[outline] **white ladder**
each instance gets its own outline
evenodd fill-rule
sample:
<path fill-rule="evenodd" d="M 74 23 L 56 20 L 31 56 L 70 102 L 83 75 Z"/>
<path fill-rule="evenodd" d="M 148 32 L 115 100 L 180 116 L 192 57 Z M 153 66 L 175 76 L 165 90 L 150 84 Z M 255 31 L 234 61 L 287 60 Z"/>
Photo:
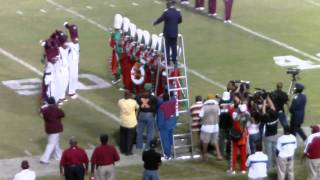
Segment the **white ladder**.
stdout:
<path fill-rule="evenodd" d="M 188 78 L 187 74 L 188 70 L 185 57 L 183 36 L 179 33 L 177 41 L 177 67 L 168 64 L 168 59 L 171 57 L 167 57 L 165 51 L 166 53 L 165 39 L 166 38 L 162 37 L 162 44 L 164 57 L 161 63 L 165 68 L 165 73 L 167 81 L 167 89 L 169 94 L 173 92 L 177 101 L 177 106 L 176 104 L 177 109 L 176 113 L 178 118 L 177 127 L 184 125 L 188 126 L 187 130 L 182 130 L 183 132 L 175 130 L 173 134 L 173 147 L 172 154 L 174 159 L 188 159 L 193 158 L 194 154 L 194 150 L 191 129 L 191 119 L 188 113 L 190 104 L 189 99 Z M 189 121 L 182 121 L 179 117 L 185 113 Z"/>

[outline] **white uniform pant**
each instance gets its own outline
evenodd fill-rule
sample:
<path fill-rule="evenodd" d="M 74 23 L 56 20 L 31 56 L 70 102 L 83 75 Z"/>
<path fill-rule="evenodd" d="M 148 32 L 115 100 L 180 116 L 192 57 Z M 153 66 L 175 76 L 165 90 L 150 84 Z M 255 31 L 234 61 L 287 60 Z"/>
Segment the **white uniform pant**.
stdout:
<path fill-rule="evenodd" d="M 60 160 L 62 152 L 60 148 L 59 141 L 59 134 L 61 133 L 57 133 L 53 134 L 48 134 L 48 143 L 42 156 L 40 160 L 43 162 L 48 163 L 51 157 L 55 159 L 56 160 Z"/>
<path fill-rule="evenodd" d="M 79 62 L 79 58 L 74 58 L 72 62 L 69 62 L 69 83 L 68 94 L 71 95 L 75 94 L 77 89 L 78 79 L 78 70 Z"/>
<path fill-rule="evenodd" d="M 46 94 L 48 98 L 50 97 L 54 97 L 55 101 L 57 102 L 59 100 L 59 96 L 58 98 L 56 87 L 55 82 L 51 82 L 48 86 L 47 89 Z"/>
<path fill-rule="evenodd" d="M 69 75 L 68 68 L 66 67 L 64 67 L 59 70 L 59 74 L 57 74 L 57 88 L 56 86 L 57 92 L 57 96 L 58 96 L 60 100 L 65 98 L 65 95 L 67 90 L 69 79 Z"/>
<path fill-rule="evenodd" d="M 308 174 L 308 180 L 319 180 L 320 178 L 320 159 L 312 159 L 306 158 L 306 162 Z"/>

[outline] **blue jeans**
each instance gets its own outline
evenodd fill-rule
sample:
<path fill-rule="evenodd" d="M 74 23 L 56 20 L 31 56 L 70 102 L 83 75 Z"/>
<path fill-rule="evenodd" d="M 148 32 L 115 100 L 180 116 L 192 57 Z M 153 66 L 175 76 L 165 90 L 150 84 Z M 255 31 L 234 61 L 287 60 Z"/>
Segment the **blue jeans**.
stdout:
<path fill-rule="evenodd" d="M 145 168 L 143 175 L 142 180 L 158 180 L 158 170 L 146 170 Z"/>
<path fill-rule="evenodd" d="M 153 137 L 154 121 L 154 117 L 153 113 L 149 113 L 140 112 L 139 115 L 138 119 L 137 134 L 136 145 L 137 149 L 142 149 L 143 147 L 143 136 L 144 130 L 146 127 L 147 131 L 147 141 L 146 146 L 148 149 L 150 142 L 151 142 Z"/>
<path fill-rule="evenodd" d="M 258 134 L 250 134 L 249 136 L 249 140 L 250 154 L 254 154 L 256 150 L 255 145 L 256 147 L 257 142 L 260 141 L 261 135 L 260 137 L 260 133 L 256 133 Z"/>
<path fill-rule="evenodd" d="M 280 122 L 283 127 L 290 125 L 288 123 L 287 117 L 283 111 L 279 111 L 278 113 L 278 117 Z"/>
<path fill-rule="evenodd" d="M 265 136 L 264 139 L 264 150 L 268 157 L 268 164 L 267 169 L 273 168 L 275 164 L 276 152 L 277 136 L 275 135 L 271 136 Z"/>

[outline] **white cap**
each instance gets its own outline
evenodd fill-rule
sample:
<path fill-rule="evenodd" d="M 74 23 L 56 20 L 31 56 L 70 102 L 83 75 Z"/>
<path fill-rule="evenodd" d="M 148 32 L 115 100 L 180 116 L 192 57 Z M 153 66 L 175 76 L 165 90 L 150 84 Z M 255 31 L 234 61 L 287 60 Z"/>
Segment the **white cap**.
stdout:
<path fill-rule="evenodd" d="M 146 30 L 143 31 L 144 44 L 147 46 L 149 46 L 150 42 L 150 33 Z"/>
<path fill-rule="evenodd" d="M 68 22 L 64 22 L 63 25 L 65 28 L 67 24 L 68 26 Z"/>
<path fill-rule="evenodd" d="M 229 101 L 231 97 L 230 98 L 230 93 L 228 91 L 224 91 L 226 92 L 223 92 L 222 96 L 222 100 L 225 101 Z"/>
<path fill-rule="evenodd" d="M 124 22 L 122 22 L 123 24 L 123 30 L 124 32 L 128 32 L 129 30 L 130 20 L 126 17 L 124 17 L 122 21 Z"/>
<path fill-rule="evenodd" d="M 137 32 L 137 41 L 138 43 L 142 43 L 143 31 L 141 29 L 137 29 L 136 34 Z"/>
<path fill-rule="evenodd" d="M 39 42 L 42 47 L 44 47 L 46 44 L 47 43 L 43 40 L 40 40 Z"/>
<path fill-rule="evenodd" d="M 158 36 L 154 34 L 153 33 L 151 37 L 152 41 L 151 48 L 155 50 L 156 50 L 156 49 L 158 42 Z"/>
<path fill-rule="evenodd" d="M 245 104 L 240 104 L 239 107 L 240 112 L 246 112 L 247 110 L 247 105 Z"/>
<path fill-rule="evenodd" d="M 114 17 L 114 28 L 116 29 L 120 29 L 122 25 L 122 16 L 120 14 L 116 14 Z"/>
<path fill-rule="evenodd" d="M 130 35 L 133 39 L 135 37 L 136 33 L 136 25 L 132 23 L 130 23 L 129 26 L 130 31 Z"/>

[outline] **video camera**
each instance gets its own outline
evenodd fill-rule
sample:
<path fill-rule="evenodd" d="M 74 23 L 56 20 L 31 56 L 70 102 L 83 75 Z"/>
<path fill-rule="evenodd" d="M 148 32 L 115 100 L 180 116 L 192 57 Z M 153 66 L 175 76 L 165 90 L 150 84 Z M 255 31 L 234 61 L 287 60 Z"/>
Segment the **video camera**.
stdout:
<path fill-rule="evenodd" d="M 291 75 L 294 76 L 298 75 L 300 71 L 300 69 L 296 68 L 288 68 L 286 73 Z"/>
<path fill-rule="evenodd" d="M 229 82 L 233 82 L 238 88 L 240 85 L 240 88 L 250 89 L 250 81 L 240 80 L 232 80 Z"/>

